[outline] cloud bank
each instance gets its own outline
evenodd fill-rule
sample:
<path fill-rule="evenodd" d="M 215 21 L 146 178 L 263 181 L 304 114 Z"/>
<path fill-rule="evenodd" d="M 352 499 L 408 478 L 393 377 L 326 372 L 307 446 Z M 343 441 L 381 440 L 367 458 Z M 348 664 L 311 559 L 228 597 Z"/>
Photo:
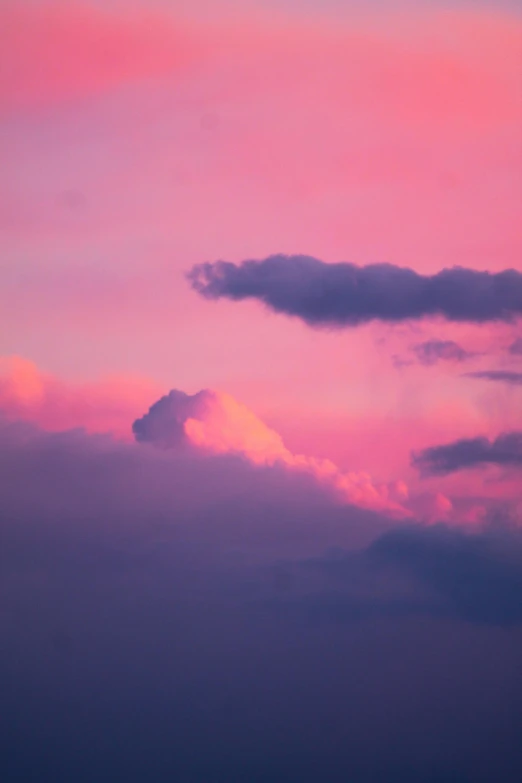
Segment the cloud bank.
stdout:
<path fill-rule="evenodd" d="M 483 437 L 478 437 L 470 439 L 462 439 L 448 444 L 430 447 L 412 455 L 412 463 L 423 475 L 443 475 L 467 468 L 471 468 L 483 465 L 496 465 L 505 467 L 514 466 L 522 466 L 522 432 L 515 431 L 501 434 L 493 440 Z"/>
<path fill-rule="evenodd" d="M 307 476 L 226 455 L 211 455 L 116 441 L 82 432 L 45 433 L 31 425 L 12 422 L 0 428 L 0 504 L 1 508 L 0 587 L 4 596 L 0 675 L 2 718 L 0 769 L 4 780 L 87 783 L 107 776 L 135 783 L 145 781 L 287 781 L 302 783 L 387 780 L 445 782 L 458 773 L 463 780 L 518 782 L 522 765 L 518 728 L 521 716 L 520 542 L 514 532 L 466 536 L 445 529 L 393 530 L 389 519 L 371 512 L 337 504 Z"/>
<path fill-rule="evenodd" d="M 301 255 L 274 255 L 262 260 L 245 260 L 238 265 L 223 261 L 196 265 L 187 274 L 193 289 L 208 299 L 228 298 L 232 300 L 257 299 L 274 311 L 300 318 L 310 326 L 353 327 L 375 320 L 393 323 L 426 317 L 441 316 L 450 321 L 482 323 L 501 320 L 509 321 L 522 314 L 522 273 L 512 269 L 493 274 L 459 267 L 444 270 L 432 276 L 418 274 L 414 270 L 387 264 L 375 264 L 362 267 L 347 263 L 328 264 L 312 257 Z"/>

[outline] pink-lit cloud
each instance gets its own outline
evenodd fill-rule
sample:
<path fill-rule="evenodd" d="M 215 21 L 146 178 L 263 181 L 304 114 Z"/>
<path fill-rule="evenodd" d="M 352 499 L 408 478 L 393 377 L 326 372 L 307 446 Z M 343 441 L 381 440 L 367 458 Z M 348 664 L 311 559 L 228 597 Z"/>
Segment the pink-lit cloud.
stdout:
<path fill-rule="evenodd" d="M 484 419 L 470 415 L 466 409 L 430 410 L 424 417 L 393 420 L 382 417 L 369 420 L 362 418 L 345 419 L 333 423 L 320 418 L 315 423 L 307 418 L 295 433 L 296 412 L 281 418 L 271 418 L 271 426 L 267 425 L 251 410 L 228 394 L 205 390 L 193 395 L 173 391 L 149 408 L 151 399 L 157 399 L 160 393 L 158 385 L 141 378 L 117 377 L 88 382 L 66 381 L 39 370 L 33 363 L 18 357 L 0 359 L 0 412 L 7 421 L 27 421 L 54 433 L 78 427 L 92 433 L 106 433 L 122 440 L 132 440 L 132 421 L 137 439 L 181 454 L 238 456 L 255 467 L 273 467 L 305 476 L 341 502 L 379 511 L 398 518 L 412 517 L 429 522 L 478 523 L 487 516 L 489 505 L 504 501 L 511 507 L 521 500 L 518 482 L 510 475 L 494 477 L 485 483 L 482 478 L 467 475 L 421 482 L 409 464 L 411 452 L 429 448 L 441 438 L 472 437 L 484 426 Z M 488 427 L 493 438 L 502 427 Z"/>
<path fill-rule="evenodd" d="M 115 377 L 95 382 L 66 382 L 40 370 L 34 363 L 20 357 L 0 357 L 0 410 L 4 418 L 32 422 L 46 430 L 61 431 L 80 427 L 88 432 L 99 433 L 107 432 L 124 439 L 131 438 L 130 423 L 146 406 L 153 395 L 158 393 L 158 387 L 152 382 L 137 377 Z"/>
<path fill-rule="evenodd" d="M 134 431 L 139 440 L 170 448 L 179 448 L 185 445 L 203 453 L 241 455 L 254 465 L 275 466 L 307 474 L 315 481 L 334 491 L 345 502 L 406 517 L 410 514 L 401 503 L 407 499 L 407 489 L 402 481 L 376 487 L 366 473 L 342 472 L 331 460 L 295 455 L 285 447 L 280 436 L 261 421 L 253 412 L 229 395 L 205 390 L 193 396 L 174 391 L 154 405 L 146 415 L 135 422 Z M 131 435 L 131 423 L 148 405 L 150 399 L 158 394 L 153 384 L 144 380 L 129 378 L 115 378 L 92 383 L 66 383 L 48 374 L 40 372 L 34 364 L 19 357 L 0 359 L 0 411 L 7 420 L 33 422 L 46 430 L 63 431 L 73 428 L 81 428 L 93 433 L 109 433 L 127 440 Z"/>
<path fill-rule="evenodd" d="M 280 465 L 292 471 L 301 471 L 310 475 L 321 484 L 334 489 L 344 501 L 361 507 L 382 511 L 406 518 L 411 514 L 404 505 L 408 498 L 408 490 L 404 482 L 399 481 L 377 487 L 366 473 L 343 472 L 331 460 L 315 458 L 293 453 L 286 448 L 280 436 L 261 421 L 252 411 L 229 395 L 219 392 L 204 390 L 192 396 L 174 390 L 153 405 L 146 415 L 134 422 L 133 429 L 138 440 L 154 444 L 164 448 L 174 448 L 189 443 L 198 448 L 216 454 L 224 453 L 241 454 L 257 465 Z"/>

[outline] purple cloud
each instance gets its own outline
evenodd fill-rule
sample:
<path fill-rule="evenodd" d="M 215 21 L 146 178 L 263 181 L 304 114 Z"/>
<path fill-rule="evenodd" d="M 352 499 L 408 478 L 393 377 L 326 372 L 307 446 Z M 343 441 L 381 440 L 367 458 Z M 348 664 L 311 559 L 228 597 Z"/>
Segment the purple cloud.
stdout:
<path fill-rule="evenodd" d="M 466 780 L 492 779 L 508 783 L 520 778 L 520 652 L 522 643 L 519 605 L 520 571 L 515 538 L 490 545 L 481 535 L 462 542 L 457 534 L 397 530 L 383 516 L 337 503 L 309 477 L 225 455 L 202 457 L 185 448 L 157 449 L 145 443 L 123 443 L 77 431 L 52 434 L 22 423 L 0 424 L 0 585 L 2 603 L 0 772 L 3 780 L 86 783 L 93 780 L 157 781 L 298 781 L 302 783 L 388 780 L 445 782 L 457 772 Z M 470 710 L 469 682 L 475 686 Z"/>
<path fill-rule="evenodd" d="M 519 337 L 510 345 L 508 350 L 512 355 L 521 356 L 522 356 L 522 337 Z"/>
<path fill-rule="evenodd" d="M 469 534 L 464 531 L 438 525 L 431 527 L 415 526 L 393 529 L 379 537 L 364 550 L 356 552 L 339 551 L 301 563 L 293 571 L 296 584 L 303 594 L 300 606 L 307 607 L 317 615 L 323 614 L 342 622 L 360 621 L 367 617 L 431 614 L 457 616 L 472 622 L 504 626 L 522 624 L 522 536 L 519 531 L 491 531 Z M 311 579 L 309 574 L 318 574 L 319 578 Z"/>
<path fill-rule="evenodd" d="M 473 468 L 481 465 L 522 466 L 522 432 L 515 431 L 502 434 L 492 441 L 483 436 L 470 439 L 462 439 L 448 444 L 430 447 L 418 452 L 414 452 L 412 456 L 412 465 L 418 469 L 424 476 L 443 475 L 467 468 Z"/>
<path fill-rule="evenodd" d="M 387 264 L 378 264 L 361 267 L 348 263 L 328 264 L 312 257 L 300 255 L 275 255 L 262 260 L 247 260 L 238 265 L 223 261 L 195 265 L 187 275 L 193 289 L 208 299 L 228 298 L 233 300 L 258 299 L 272 310 L 300 318 L 310 326 L 350 327 L 376 320 L 395 322 L 432 316 L 442 316 L 448 320 L 481 323 L 500 320 L 510 321 L 522 314 L 522 273 L 512 269 L 493 274 L 459 267 L 444 270 L 432 276 L 421 275 L 411 269 Z"/>
<path fill-rule="evenodd" d="M 213 394 L 205 389 L 194 395 L 189 395 L 179 390 L 171 390 L 168 395 L 164 396 L 151 406 L 148 412 L 134 422 L 132 428 L 135 437 L 138 442 L 147 442 L 163 448 L 178 448 L 190 445 L 185 430 L 185 423 L 188 419 L 202 414 L 208 406 L 208 399 Z"/>
<path fill-rule="evenodd" d="M 490 370 L 488 371 L 479 371 L 467 373 L 464 375 L 467 377 L 505 383 L 513 385 L 522 385 L 522 372 L 509 371 Z"/>
<path fill-rule="evenodd" d="M 444 340 L 432 339 L 416 345 L 412 349 L 421 364 L 429 366 L 437 363 L 442 360 L 461 363 L 471 358 L 476 354 L 468 352 L 455 342 L 450 340 Z"/>

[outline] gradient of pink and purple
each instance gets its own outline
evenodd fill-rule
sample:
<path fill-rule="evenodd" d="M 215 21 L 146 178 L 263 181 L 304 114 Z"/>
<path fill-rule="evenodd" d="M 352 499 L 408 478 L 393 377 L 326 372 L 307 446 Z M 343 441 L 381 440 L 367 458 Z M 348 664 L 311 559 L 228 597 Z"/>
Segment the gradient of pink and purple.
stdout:
<path fill-rule="evenodd" d="M 465 372 L 498 369 L 519 373 L 521 356 L 508 350 L 522 332 L 517 324 L 454 324 L 432 319 L 394 325 L 378 323 L 342 330 L 312 330 L 299 321 L 268 312 L 256 302 L 204 301 L 189 287 L 184 275 L 195 263 L 220 259 L 236 262 L 277 253 L 304 253 L 330 262 L 343 260 L 363 265 L 384 261 L 428 274 L 456 265 L 495 272 L 510 268 L 522 271 L 522 65 L 522 18 L 517 3 L 292 2 L 283 0 L 106 1 L 84 0 L 5 0 L 0 7 L 0 228 L 1 232 L 0 307 L 2 312 L 0 402 L 4 417 L 27 419 L 51 431 L 77 427 L 131 439 L 131 423 L 172 387 L 192 394 L 208 387 L 232 396 L 283 437 L 285 464 L 305 463 L 314 473 L 333 463 L 341 482 L 354 473 L 371 476 L 371 488 L 408 485 L 412 501 L 404 513 L 468 522 L 482 518 L 485 500 L 502 499 L 519 509 L 522 496 L 517 477 L 496 468 L 489 483 L 473 472 L 424 480 L 410 466 L 410 453 L 440 443 L 517 429 L 521 416 L 521 386 L 464 377 Z M 414 346 L 430 340 L 454 341 L 470 355 L 466 361 L 415 362 Z M 247 456 L 254 452 L 252 436 L 266 437 L 256 418 L 239 412 Z M 211 444 L 222 452 L 222 439 L 210 425 Z"/>
<path fill-rule="evenodd" d="M 522 8 L 519 0 L 0 0 L 0 715 L 0 779 L 7 783 L 518 783 L 522 780 L 522 219 Z"/>

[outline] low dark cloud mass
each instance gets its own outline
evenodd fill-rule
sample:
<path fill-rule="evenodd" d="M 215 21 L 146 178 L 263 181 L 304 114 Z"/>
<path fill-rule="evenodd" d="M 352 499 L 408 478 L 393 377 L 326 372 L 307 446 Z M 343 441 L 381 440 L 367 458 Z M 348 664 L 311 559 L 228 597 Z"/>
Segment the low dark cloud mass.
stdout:
<path fill-rule="evenodd" d="M 194 289 L 208 299 L 228 298 L 234 300 L 257 298 L 272 310 L 301 318 L 311 326 L 349 327 L 375 320 L 395 322 L 432 316 L 442 316 L 450 321 L 466 321 L 480 323 L 499 320 L 509 321 L 522 314 L 522 273 L 512 269 L 493 274 L 457 267 L 446 269 L 432 276 L 421 275 L 411 269 L 387 264 L 378 264 L 362 267 L 347 263 L 328 264 L 312 257 L 300 255 L 274 255 L 262 260 L 247 260 L 238 265 L 223 261 L 195 265 L 187 275 Z"/>
<path fill-rule="evenodd" d="M 378 562 L 391 565 L 410 574 L 435 593 L 440 602 L 434 601 L 430 604 L 435 611 L 449 611 L 470 621 L 504 625 L 522 623 L 522 537 L 519 533 L 474 535 L 440 526 L 431 529 L 413 528 L 391 531 L 381 537 L 370 546 L 369 552 Z"/>
<path fill-rule="evenodd" d="M 518 783 L 522 770 L 519 729 L 522 719 L 521 547 L 515 531 L 466 535 L 444 528 L 397 528 L 387 517 L 338 503 L 309 477 L 226 455 L 202 456 L 187 448 L 158 449 L 147 443 L 124 443 L 78 431 L 47 434 L 25 423 L 0 424 L 0 589 L 2 596 L 2 643 L 0 647 L 0 775 L 3 783 L 91 783 L 95 780 L 131 783 L 348 783 L 419 783 Z"/>
<path fill-rule="evenodd" d="M 412 455 L 412 464 L 424 475 L 442 475 L 451 473 L 459 470 L 488 464 L 508 467 L 522 465 L 522 432 L 515 431 L 501 434 L 494 441 L 484 437 L 458 440 L 452 443 L 430 447 Z"/>
<path fill-rule="evenodd" d="M 358 623 L 369 619 L 430 616 L 459 618 L 472 623 L 508 627 L 522 624 L 522 534 L 516 530 L 509 530 L 470 534 L 438 524 L 428 528 L 417 526 L 393 529 L 382 535 L 364 550 L 347 552 L 340 550 L 287 567 L 286 572 L 292 586 L 287 597 L 278 599 L 279 609 L 285 608 L 288 620 L 294 614 L 315 622 L 327 619 L 345 623 Z"/>
<path fill-rule="evenodd" d="M 416 345 L 412 349 L 420 363 L 427 366 L 435 364 L 442 360 L 460 363 L 473 357 L 475 355 L 467 351 L 454 341 L 432 339 Z"/>
<path fill-rule="evenodd" d="M 466 373 L 466 377 L 510 384 L 511 385 L 522 385 L 522 372 L 509 371 L 491 370 L 489 371 L 481 371 Z"/>

